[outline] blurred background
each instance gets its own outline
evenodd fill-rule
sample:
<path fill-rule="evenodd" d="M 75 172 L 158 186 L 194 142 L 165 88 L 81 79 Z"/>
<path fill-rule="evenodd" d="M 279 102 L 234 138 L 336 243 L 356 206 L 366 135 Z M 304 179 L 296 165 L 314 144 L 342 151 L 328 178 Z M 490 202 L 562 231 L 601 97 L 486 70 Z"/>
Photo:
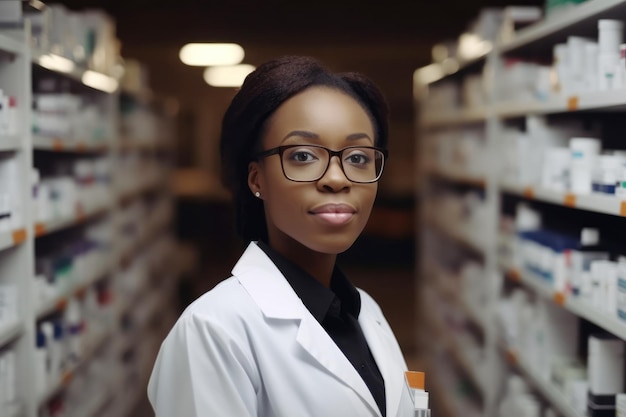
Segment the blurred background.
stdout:
<path fill-rule="evenodd" d="M 584 416 L 591 404 L 573 400 L 595 392 L 581 363 L 591 352 L 586 343 L 593 333 L 609 333 L 621 340 L 615 357 L 623 351 L 624 324 L 567 304 L 573 289 L 551 282 L 540 288 L 550 307 L 537 307 L 540 291 L 528 291 L 523 267 L 533 263 L 519 254 L 537 255 L 548 238 L 523 233 L 549 226 L 575 238 L 566 249 L 582 249 L 584 236 L 613 242 L 603 253 L 615 263 L 605 267 L 616 272 L 625 208 L 619 199 L 585 199 L 592 191 L 544 181 L 543 172 L 566 161 L 569 182 L 571 149 L 601 153 L 599 140 L 566 146 L 571 137 L 599 138 L 622 159 L 605 160 L 617 195 L 625 159 L 620 116 L 626 106 L 626 75 L 610 72 L 612 95 L 584 97 L 602 86 L 575 85 L 575 68 L 596 68 L 599 62 L 626 62 L 626 51 L 602 59 L 598 45 L 623 43 L 624 27 L 612 22 L 599 29 L 599 18 L 616 22 L 626 18 L 626 2 L 619 0 L 440 0 L 435 2 L 326 0 L 309 3 L 288 1 L 130 0 L 0 0 L 0 417 L 152 416 L 144 391 L 158 346 L 177 317 L 189 303 L 227 277 L 245 246 L 235 235 L 232 199 L 220 183 L 219 135 L 222 117 L 238 86 L 216 87 L 205 81 L 206 66 L 189 66 L 180 61 L 181 48 L 190 43 L 236 43 L 244 49 L 243 63 L 254 66 L 284 55 L 311 55 L 336 72 L 355 71 L 367 75 L 382 88 L 390 107 L 390 157 L 366 231 L 339 261 L 353 282 L 376 298 L 395 332 L 410 369 L 427 371 L 427 390 L 431 392 L 433 416 Z M 520 351 L 532 351 L 530 368 L 520 367 Z M 526 340 L 550 339 L 561 331 L 566 334 L 548 346 Z M 610 358 L 609 369 L 624 363 Z M 610 395 L 623 391 L 622 380 Z M 601 28 L 606 38 L 595 42 Z"/>

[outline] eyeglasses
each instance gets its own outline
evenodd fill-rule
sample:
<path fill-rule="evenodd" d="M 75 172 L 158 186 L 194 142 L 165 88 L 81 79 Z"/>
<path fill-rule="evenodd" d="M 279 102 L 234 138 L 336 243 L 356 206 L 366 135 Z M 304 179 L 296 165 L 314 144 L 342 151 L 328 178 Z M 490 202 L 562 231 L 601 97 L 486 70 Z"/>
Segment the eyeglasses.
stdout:
<path fill-rule="evenodd" d="M 356 183 L 372 183 L 378 181 L 382 174 L 387 151 L 379 148 L 364 146 L 349 146 L 338 151 L 334 151 L 318 145 L 289 145 L 277 147 L 258 153 L 255 158 L 260 159 L 279 153 L 283 173 L 287 179 L 297 182 L 311 182 L 316 181 L 323 177 L 328 169 L 332 156 L 338 156 L 344 174 L 349 181 Z"/>

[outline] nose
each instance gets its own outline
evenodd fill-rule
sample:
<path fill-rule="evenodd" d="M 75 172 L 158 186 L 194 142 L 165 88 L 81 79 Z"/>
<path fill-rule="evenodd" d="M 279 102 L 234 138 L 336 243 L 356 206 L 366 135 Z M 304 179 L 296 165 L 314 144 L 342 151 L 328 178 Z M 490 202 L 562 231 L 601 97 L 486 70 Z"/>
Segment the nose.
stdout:
<path fill-rule="evenodd" d="M 325 191 L 338 192 L 351 187 L 352 183 L 346 176 L 342 168 L 340 160 L 338 156 L 332 156 L 327 169 L 323 176 L 317 182 L 318 187 Z"/>

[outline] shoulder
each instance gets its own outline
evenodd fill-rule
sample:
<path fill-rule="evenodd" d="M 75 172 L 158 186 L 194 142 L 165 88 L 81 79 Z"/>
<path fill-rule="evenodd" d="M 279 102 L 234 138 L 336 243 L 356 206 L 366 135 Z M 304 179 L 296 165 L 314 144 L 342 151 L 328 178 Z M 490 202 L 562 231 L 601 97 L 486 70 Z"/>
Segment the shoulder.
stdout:
<path fill-rule="evenodd" d="M 192 317 L 209 319 L 213 318 L 218 319 L 224 319 L 242 315 L 248 314 L 254 311 L 254 304 L 247 292 L 236 277 L 232 276 L 216 285 L 213 289 L 208 291 L 195 300 L 185 309 L 180 318 L 184 319 Z"/>

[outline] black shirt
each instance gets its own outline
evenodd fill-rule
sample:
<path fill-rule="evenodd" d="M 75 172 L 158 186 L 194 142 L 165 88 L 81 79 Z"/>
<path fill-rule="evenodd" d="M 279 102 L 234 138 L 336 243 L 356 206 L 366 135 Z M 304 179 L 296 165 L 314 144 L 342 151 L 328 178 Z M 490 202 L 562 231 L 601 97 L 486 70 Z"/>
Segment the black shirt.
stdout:
<path fill-rule="evenodd" d="M 335 265 L 329 289 L 297 266 L 280 255 L 263 242 L 258 242 L 258 246 L 266 253 L 285 277 L 305 306 L 326 331 L 361 376 L 368 387 L 376 402 L 383 417 L 386 415 L 385 404 L 385 392 L 384 381 L 369 348 L 358 321 L 361 305 L 361 301 L 359 292 L 340 270 Z"/>

